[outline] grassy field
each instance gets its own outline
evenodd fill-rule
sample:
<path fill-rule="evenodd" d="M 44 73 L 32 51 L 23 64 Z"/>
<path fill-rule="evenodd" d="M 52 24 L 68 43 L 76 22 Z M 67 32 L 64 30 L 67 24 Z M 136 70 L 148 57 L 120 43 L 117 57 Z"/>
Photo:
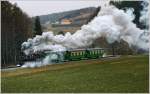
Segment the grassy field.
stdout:
<path fill-rule="evenodd" d="M 150 57 L 142 55 L 144 56 L 122 56 L 118 58 L 99 59 L 95 60 L 89 60 L 75 61 L 63 64 L 50 65 L 43 67 L 31 69 L 25 68 L 27 69 L 18 69 L 10 71 L 6 71 L 1 73 L 2 78 L 1 79 L 1 91 L 4 92 L 9 92 L 13 93 L 17 92 L 28 93 L 30 92 L 35 93 L 39 93 L 46 92 L 44 93 L 53 92 L 71 92 L 79 92 L 90 93 L 99 92 L 103 93 L 106 92 L 117 93 L 126 92 L 135 92 L 133 93 L 142 92 L 148 92 L 149 86 L 148 88 L 149 78 L 149 58 Z"/>

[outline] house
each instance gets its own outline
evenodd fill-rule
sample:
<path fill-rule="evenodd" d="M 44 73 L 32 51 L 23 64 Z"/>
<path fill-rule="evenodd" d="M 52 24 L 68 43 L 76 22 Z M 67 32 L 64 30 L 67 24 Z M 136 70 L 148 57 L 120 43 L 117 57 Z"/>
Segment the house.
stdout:
<path fill-rule="evenodd" d="M 71 20 L 67 19 L 62 19 L 60 23 L 63 24 L 71 24 L 73 22 Z"/>

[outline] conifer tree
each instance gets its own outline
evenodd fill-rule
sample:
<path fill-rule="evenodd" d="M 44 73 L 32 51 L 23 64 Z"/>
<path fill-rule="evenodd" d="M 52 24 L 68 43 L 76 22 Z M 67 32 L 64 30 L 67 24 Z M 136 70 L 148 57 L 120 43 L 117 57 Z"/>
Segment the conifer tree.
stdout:
<path fill-rule="evenodd" d="M 41 35 L 42 34 L 41 23 L 40 25 L 40 20 L 39 16 L 36 16 L 35 21 L 35 30 L 34 28 L 35 32 L 35 35 Z"/>

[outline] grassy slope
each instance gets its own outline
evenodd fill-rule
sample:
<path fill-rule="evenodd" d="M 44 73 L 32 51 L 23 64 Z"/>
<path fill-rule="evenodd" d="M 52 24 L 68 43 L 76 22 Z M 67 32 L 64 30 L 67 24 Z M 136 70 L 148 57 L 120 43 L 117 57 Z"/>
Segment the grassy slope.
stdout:
<path fill-rule="evenodd" d="M 136 56 L 130 57 L 127 56 L 123 57 L 111 60 L 102 60 L 76 61 L 76 63 L 72 63 L 56 65 L 48 66 L 40 68 L 32 69 L 19 69 L 12 72 L 2 72 L 2 77 L 1 81 L 2 92 L 148 92 L 148 77 L 149 75 L 148 70 L 149 72 L 148 65 L 148 56 Z"/>

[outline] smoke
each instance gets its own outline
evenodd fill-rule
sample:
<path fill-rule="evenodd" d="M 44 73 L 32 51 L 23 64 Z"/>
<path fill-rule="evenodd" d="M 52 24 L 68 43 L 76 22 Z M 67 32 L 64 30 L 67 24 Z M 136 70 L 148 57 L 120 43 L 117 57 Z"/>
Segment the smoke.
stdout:
<path fill-rule="evenodd" d="M 22 45 L 22 49 L 26 55 L 28 55 L 34 53 L 38 51 L 48 50 L 55 51 L 64 51 L 68 49 L 74 49 L 86 47 L 92 44 L 94 40 L 101 37 L 105 37 L 106 38 L 108 43 L 112 43 L 116 41 L 124 40 L 125 41 L 131 46 L 137 47 L 138 49 L 142 49 L 146 51 L 150 50 L 149 49 L 149 32 L 145 34 L 145 31 L 138 28 L 136 26 L 132 21 L 134 18 L 134 16 L 129 16 L 129 12 L 131 15 L 134 10 L 130 9 L 129 10 L 125 12 L 122 10 L 120 10 L 113 6 L 104 6 L 106 7 L 102 7 L 101 10 L 97 16 L 90 22 L 86 25 L 84 25 L 80 28 L 82 29 L 77 31 L 73 34 L 70 34 L 68 31 L 64 36 L 62 35 L 56 35 L 56 36 L 51 32 L 45 32 L 40 36 L 38 35 L 32 39 L 28 39 L 26 43 L 25 41 Z"/>
<path fill-rule="evenodd" d="M 57 62 L 61 63 L 58 61 L 58 59 L 62 61 L 63 60 L 64 60 L 63 52 L 50 52 L 44 59 L 40 59 L 35 61 L 29 61 L 25 62 L 25 64 L 21 67 L 24 68 L 28 67 L 31 68 L 40 67 L 46 65 L 55 63 L 56 65 L 56 61 Z"/>

